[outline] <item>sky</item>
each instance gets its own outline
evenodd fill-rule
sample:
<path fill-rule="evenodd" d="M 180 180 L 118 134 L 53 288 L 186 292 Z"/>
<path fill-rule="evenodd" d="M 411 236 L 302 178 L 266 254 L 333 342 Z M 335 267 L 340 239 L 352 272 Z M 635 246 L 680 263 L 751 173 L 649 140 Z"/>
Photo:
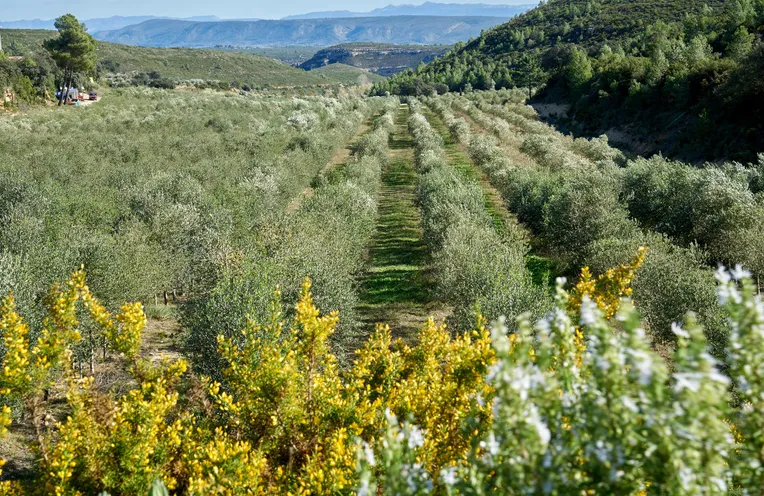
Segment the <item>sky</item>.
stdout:
<path fill-rule="evenodd" d="M 268 18 L 275 19 L 290 15 L 318 11 L 339 10 L 366 11 L 392 4 L 421 4 L 424 0 L 395 1 L 391 0 L 323 0 L 319 2 L 308 0 L 289 0 L 285 1 L 269 0 L 184 0 L 0 0 L 0 20 L 7 21 L 38 19 L 51 19 L 70 12 L 81 19 L 121 16 L 149 15 L 175 17 L 186 17 L 206 15 L 215 15 L 222 18 Z M 524 4 L 530 0 L 460 0 L 456 1 L 440 0 L 444 3 Z"/>

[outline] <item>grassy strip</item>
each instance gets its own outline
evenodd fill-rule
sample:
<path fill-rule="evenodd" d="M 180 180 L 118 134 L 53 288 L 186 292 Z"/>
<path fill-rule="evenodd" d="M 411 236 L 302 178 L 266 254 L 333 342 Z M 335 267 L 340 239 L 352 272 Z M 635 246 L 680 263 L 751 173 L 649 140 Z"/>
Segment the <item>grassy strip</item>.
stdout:
<path fill-rule="evenodd" d="M 421 215 L 416 204 L 417 175 L 413 162 L 413 141 L 407 127 L 409 112 L 408 107 L 401 107 L 397 113 L 394 131 L 390 138 L 389 164 L 383 170 L 381 187 L 378 196 L 378 213 L 375 233 L 369 251 L 368 267 L 362 279 L 363 291 L 359 311 L 368 326 L 383 322 L 390 324 L 395 334 L 404 338 L 412 335 L 426 317 L 428 307 L 431 302 L 427 288 L 428 256 L 421 225 Z"/>

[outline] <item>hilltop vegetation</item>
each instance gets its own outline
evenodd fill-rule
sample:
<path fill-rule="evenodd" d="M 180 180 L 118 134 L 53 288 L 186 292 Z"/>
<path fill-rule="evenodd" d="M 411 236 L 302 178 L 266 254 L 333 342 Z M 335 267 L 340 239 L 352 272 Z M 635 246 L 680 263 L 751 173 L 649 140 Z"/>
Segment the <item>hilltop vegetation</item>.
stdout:
<path fill-rule="evenodd" d="M 301 86 L 326 84 L 332 82 L 292 67 L 278 61 L 255 54 L 195 49 L 138 47 L 100 42 L 98 52 L 102 72 L 116 72 L 120 73 L 157 71 L 164 77 L 181 80 L 200 79 L 230 82 L 235 81 L 255 87 L 272 86 Z"/>
<path fill-rule="evenodd" d="M 320 47 L 302 46 L 264 47 L 244 47 L 229 45 L 218 45 L 213 48 L 220 51 L 251 53 L 279 60 L 285 63 L 293 66 L 297 66 L 312 58 L 321 48 Z"/>
<path fill-rule="evenodd" d="M 339 63 L 365 69 L 382 76 L 389 76 L 407 69 L 416 68 L 419 64 L 429 62 L 445 53 L 449 47 L 437 45 L 396 45 L 373 43 L 351 43 L 328 47 L 317 52 L 311 58 L 300 65 L 301 68 L 309 70 L 328 65 Z"/>
<path fill-rule="evenodd" d="M 436 91 L 523 87 L 529 89 L 542 88 L 535 101 L 562 103 L 572 106 L 562 124 L 581 133 L 598 134 L 617 126 L 638 141 L 647 142 L 646 151 L 662 151 L 694 161 L 727 157 L 752 161 L 764 138 L 760 115 L 763 90 L 761 37 L 764 32 L 764 3 L 759 0 L 693 2 L 683 1 L 574 0 L 549 2 L 456 48 L 444 57 L 419 70 L 401 75 L 378 86 L 377 93 L 419 94 Z"/>
<path fill-rule="evenodd" d="M 383 81 L 385 78 L 379 75 L 353 66 L 338 63 L 317 68 L 310 71 L 313 75 L 318 75 L 330 81 L 351 85 L 365 85 Z"/>

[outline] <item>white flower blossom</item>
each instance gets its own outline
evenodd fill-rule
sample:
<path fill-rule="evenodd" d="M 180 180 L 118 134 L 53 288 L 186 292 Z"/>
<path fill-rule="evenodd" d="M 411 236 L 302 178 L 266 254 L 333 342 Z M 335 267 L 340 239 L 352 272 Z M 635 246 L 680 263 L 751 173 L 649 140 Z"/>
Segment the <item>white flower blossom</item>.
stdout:
<path fill-rule="evenodd" d="M 442 482 L 449 486 L 452 486 L 456 484 L 458 480 L 457 476 L 456 467 L 449 467 L 441 470 L 440 473 L 440 477 Z"/>
<path fill-rule="evenodd" d="M 731 275 L 734 280 L 739 281 L 746 279 L 751 277 L 751 272 L 746 270 L 738 263 L 732 271 L 731 270 Z"/>
<path fill-rule="evenodd" d="M 674 322 L 674 323 L 671 324 L 671 329 L 672 331 L 676 336 L 688 339 L 690 338 L 690 336 L 689 332 L 683 329 L 680 324 Z"/>
<path fill-rule="evenodd" d="M 364 450 L 364 456 L 367 463 L 372 466 L 376 466 L 376 461 L 373 449 L 366 443 L 364 443 L 363 452 Z"/>
<path fill-rule="evenodd" d="M 409 449 L 415 449 L 421 447 L 424 443 L 424 438 L 423 431 L 415 425 L 410 427 L 410 431 L 408 437 L 408 445 Z"/>
<path fill-rule="evenodd" d="M 587 294 L 585 295 L 582 300 L 580 312 L 580 323 L 585 326 L 594 325 L 597 321 L 596 312 L 596 308 L 595 304 L 591 301 Z"/>

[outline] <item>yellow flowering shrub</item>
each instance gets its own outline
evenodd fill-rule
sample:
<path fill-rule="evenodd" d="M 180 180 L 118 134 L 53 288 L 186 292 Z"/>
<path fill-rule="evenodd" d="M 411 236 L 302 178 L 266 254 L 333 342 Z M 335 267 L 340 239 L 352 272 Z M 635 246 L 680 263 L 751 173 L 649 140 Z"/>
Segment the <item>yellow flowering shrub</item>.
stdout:
<path fill-rule="evenodd" d="M 464 459 L 474 439 L 491 422 L 480 422 L 481 429 L 463 430 L 467 417 L 490 421 L 491 390 L 485 383 L 486 370 L 493 358 L 490 336 L 483 320 L 472 333 L 452 338 L 444 325 L 429 321 L 420 332 L 418 346 L 411 347 L 393 341 L 388 327 L 380 326 L 359 354 L 351 369 L 341 376 L 334 356 L 330 353 L 328 341 L 337 323 L 338 315 L 320 316 L 310 294 L 310 283 L 306 282 L 296 309 L 295 325 L 289 335 L 282 336 L 283 324 L 276 315 L 267 330 L 250 323 L 244 331 L 241 345 L 219 338 L 220 352 L 226 361 L 225 384 L 212 383 L 207 386 L 219 413 L 236 436 L 260 447 L 272 475 L 268 484 L 276 484 L 282 494 L 325 494 L 347 491 L 356 481 L 356 439 L 372 442 L 386 427 L 385 411 L 390 411 L 402 418 L 413 417 L 425 430 L 424 446 L 420 452 L 422 462 L 434 470 Z"/>
<path fill-rule="evenodd" d="M 431 320 L 424 325 L 414 347 L 393 339 L 387 326 L 379 326 L 348 369 L 340 370 L 329 344 L 339 319 L 336 313 L 322 315 L 313 303 L 309 281 L 304 284 L 294 318 L 286 319 L 274 302 L 271 319 L 263 328 L 249 322 L 238 339 L 217 339 L 226 367 L 222 382 L 195 381 L 183 360 L 148 363 L 137 356 L 145 318 L 139 305 L 126 305 L 114 319 L 90 294 L 80 271 L 48 297 L 49 315 L 36 343 L 30 343 L 29 331 L 10 296 L 0 303 L 0 329 L 7 351 L 0 370 L 0 434 L 5 434 L 14 417 L 12 408 L 22 408 L 35 425 L 39 475 L 34 481 L 0 483 L 0 494 L 135 495 L 165 489 L 174 494 L 334 495 L 519 494 L 727 494 L 728 488 L 760 488 L 764 470 L 755 462 L 764 445 L 761 407 L 764 305 L 745 270 L 720 271 L 718 296 L 733 323 L 728 377 L 708 351 L 702 330 L 691 316 L 672 328 L 678 339 L 672 369 L 651 349 L 634 306 L 624 297 L 613 319 L 614 294 L 625 293 L 644 252 L 633 263 L 611 271 L 598 280 L 585 276 L 571 296 L 558 284 L 554 311 L 535 324 L 522 316 L 512 336 L 502 318 L 489 331 L 481 318 L 471 332 L 453 337 L 443 325 Z M 77 303 L 80 297 L 115 352 L 126 353 L 130 379 L 127 392 L 117 395 L 99 390 L 93 378 L 80 378 L 72 373 L 71 348 L 78 341 Z M 51 412 L 45 390 L 67 388 L 65 415 L 49 429 Z M 587 331 L 586 354 L 576 347 L 576 330 Z M 729 403 L 730 383 L 739 384 L 740 406 Z"/>
<path fill-rule="evenodd" d="M 574 315 L 578 315 L 584 298 L 588 297 L 603 313 L 606 319 L 610 320 L 617 314 L 623 298 L 631 296 L 632 292 L 631 284 L 638 270 L 644 262 L 648 249 L 644 247 L 640 247 L 636 256 L 630 263 L 609 269 L 604 273 L 595 278 L 591 274 L 589 267 L 583 267 L 579 281 L 571 291 L 568 307 L 569 312 Z"/>
<path fill-rule="evenodd" d="M 67 400 L 72 410 L 66 421 L 58 424 L 59 439 L 50 457 L 48 487 L 49 492 L 57 494 L 75 494 L 85 488 L 95 491 L 103 487 L 121 494 L 140 494 L 156 479 L 161 478 L 171 489 L 177 485 L 172 473 L 172 464 L 181 445 L 182 433 L 186 419 L 184 415 L 174 419 L 170 416 L 178 400 L 178 392 L 172 392 L 173 383 L 187 370 L 184 360 L 172 363 L 166 362 L 154 369 L 147 380 L 117 400 L 103 396 L 94 390 L 92 378 L 75 381 L 70 386 Z"/>
<path fill-rule="evenodd" d="M 603 314 L 605 319 L 609 321 L 617 314 L 620 309 L 623 299 L 632 296 L 631 284 L 639 268 L 643 265 L 648 249 L 644 247 L 640 247 L 636 256 L 630 263 L 609 269 L 604 273 L 595 278 L 592 275 L 589 267 L 583 267 L 579 280 L 567 296 L 567 309 L 570 314 L 577 317 L 580 313 L 582 305 L 585 299 L 591 300 Z M 582 353 L 586 350 L 585 338 L 581 325 L 575 328 L 575 346 L 577 351 L 576 364 L 581 367 Z"/>
<path fill-rule="evenodd" d="M 182 389 L 190 386 L 184 360 L 153 365 L 137 357 L 145 320 L 140 304 L 125 304 L 114 318 L 87 289 L 83 271 L 77 271 L 65 285 L 56 286 L 49 297 L 49 315 L 37 344 L 28 343 L 28 328 L 16 312 L 12 297 L 3 301 L 0 325 L 8 351 L 3 364 L 1 429 L 11 423 L 11 398 L 21 398 L 39 416 L 46 416 L 43 389 L 54 384 L 66 386 L 66 418 L 54 423 L 53 429 L 44 429 L 36 447 L 41 452 L 41 479 L 34 482 L 48 494 L 142 494 L 157 479 L 176 494 L 353 494 L 358 483 L 357 460 L 359 441 L 383 450 L 379 444 L 393 416 L 422 425 L 422 443 L 417 455 L 422 465 L 433 471 L 463 463 L 475 442 L 490 426 L 493 391 L 484 378 L 495 357 L 489 332 L 481 319 L 472 332 L 453 338 L 444 325 L 431 320 L 422 329 L 416 347 L 393 341 L 389 328 L 380 325 L 349 370 L 341 371 L 328 343 L 338 323 L 338 314 L 321 315 L 313 302 L 309 280 L 304 283 L 293 320 L 279 314 L 280 303 L 274 302 L 270 322 L 262 328 L 250 321 L 237 340 L 218 337 L 219 351 L 226 365 L 221 383 L 202 378 L 201 399 L 180 401 Z M 80 300 L 115 352 L 125 354 L 133 386 L 119 397 L 99 390 L 91 377 L 81 378 L 72 372 L 71 348 L 79 339 L 76 303 Z"/>
<path fill-rule="evenodd" d="M 491 414 L 490 406 L 493 390 L 485 381 L 487 369 L 493 363 L 494 353 L 489 332 L 482 317 L 473 331 L 452 338 L 444 324 L 436 324 L 431 318 L 420 331 L 418 343 L 414 348 L 399 343 L 392 344 L 389 328 L 382 325 L 359 354 L 359 358 L 348 375 L 361 411 L 372 412 L 375 416 L 367 425 L 367 436 L 373 436 L 387 426 L 385 414 L 386 409 L 401 419 L 412 418 L 425 432 L 422 446 L 419 452 L 420 461 L 433 473 L 438 473 L 441 467 L 462 461 L 470 448 L 471 442 L 490 426 Z M 463 430 L 467 418 L 473 418 L 479 427 L 467 432 Z"/>

